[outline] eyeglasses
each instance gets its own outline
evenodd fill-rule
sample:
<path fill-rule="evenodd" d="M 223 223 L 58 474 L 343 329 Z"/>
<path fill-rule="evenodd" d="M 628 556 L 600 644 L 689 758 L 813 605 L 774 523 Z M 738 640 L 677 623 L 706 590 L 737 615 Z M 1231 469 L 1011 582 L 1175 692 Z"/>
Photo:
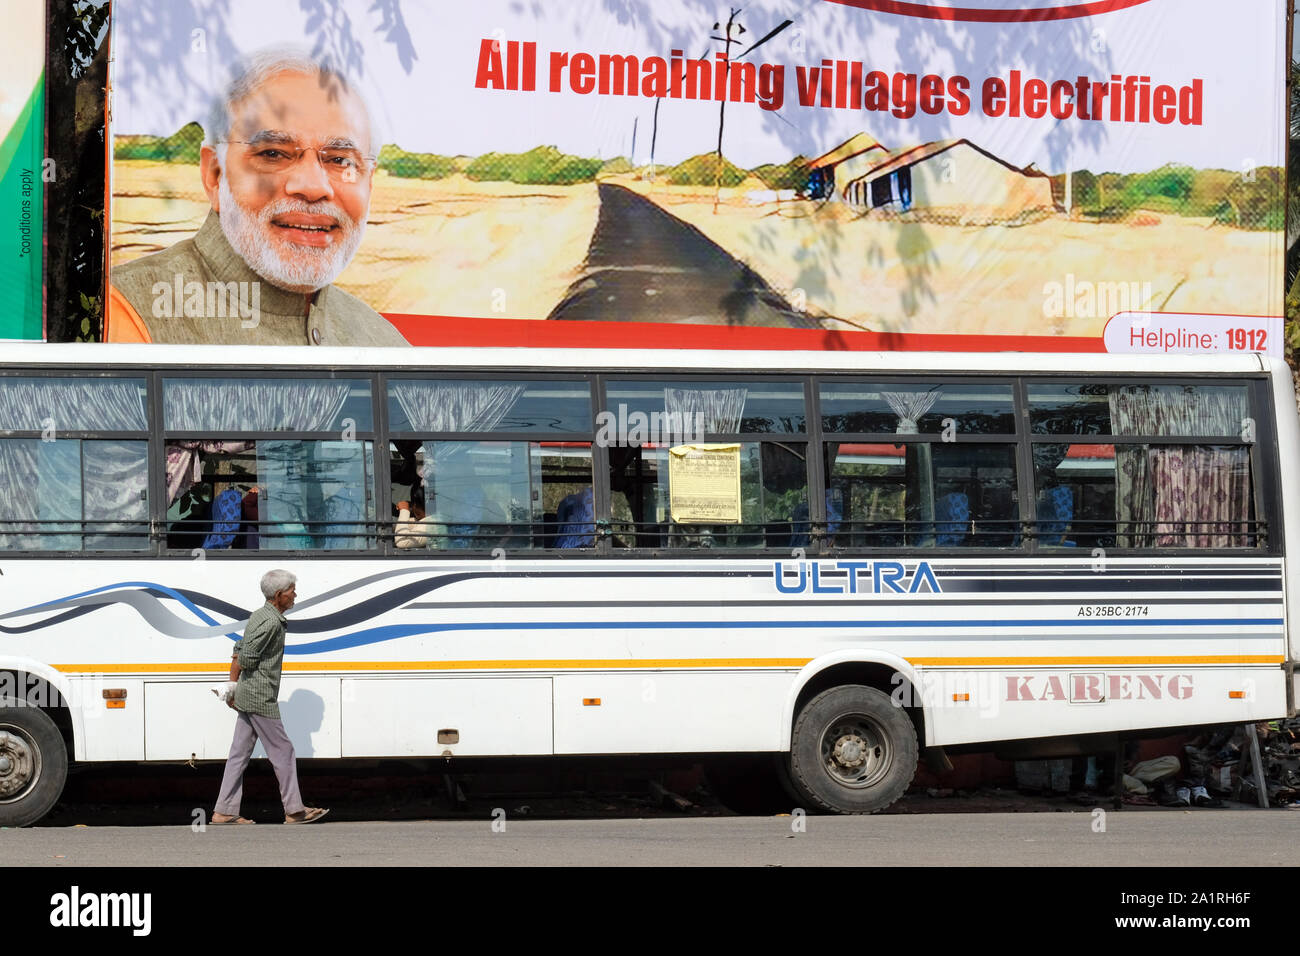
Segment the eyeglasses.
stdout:
<path fill-rule="evenodd" d="M 228 143 L 250 146 L 249 162 L 253 169 L 260 173 L 272 174 L 284 172 L 296 164 L 305 152 L 314 152 L 331 180 L 341 183 L 356 183 L 376 157 L 363 156 L 357 149 L 349 148 L 299 146 L 262 142 L 224 141 Z"/>

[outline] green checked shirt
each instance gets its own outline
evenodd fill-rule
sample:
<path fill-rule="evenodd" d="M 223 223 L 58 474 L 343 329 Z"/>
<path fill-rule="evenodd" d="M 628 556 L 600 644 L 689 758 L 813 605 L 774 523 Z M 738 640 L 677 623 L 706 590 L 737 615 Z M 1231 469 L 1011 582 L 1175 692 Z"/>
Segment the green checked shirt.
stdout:
<path fill-rule="evenodd" d="M 235 708 L 240 711 L 275 719 L 280 719 L 278 700 L 285 639 L 285 617 L 268 601 L 251 615 L 243 636 L 233 647 L 241 669 L 234 697 Z"/>

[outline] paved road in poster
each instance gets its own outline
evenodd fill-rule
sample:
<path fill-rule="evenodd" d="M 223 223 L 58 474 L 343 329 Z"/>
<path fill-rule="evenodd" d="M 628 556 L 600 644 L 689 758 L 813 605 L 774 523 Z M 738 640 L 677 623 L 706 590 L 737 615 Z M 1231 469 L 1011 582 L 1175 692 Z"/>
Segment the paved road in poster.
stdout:
<path fill-rule="evenodd" d="M 820 328 L 816 319 L 795 309 L 754 271 L 686 222 L 675 217 L 654 202 L 624 187 L 602 183 L 598 188 L 601 206 L 582 274 L 548 317 L 553 319 L 655 322 L 682 322 L 773 327 Z"/>

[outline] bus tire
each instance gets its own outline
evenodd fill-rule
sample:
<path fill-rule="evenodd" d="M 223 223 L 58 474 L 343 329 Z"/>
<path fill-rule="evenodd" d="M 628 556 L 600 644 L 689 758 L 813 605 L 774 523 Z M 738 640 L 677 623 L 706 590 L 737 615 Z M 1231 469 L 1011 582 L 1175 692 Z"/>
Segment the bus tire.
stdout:
<path fill-rule="evenodd" d="M 55 807 L 63 791 L 68 767 L 66 746 L 61 733 L 50 716 L 40 709 L 18 700 L 4 698 L 0 700 L 0 826 L 21 827 L 37 822 Z"/>
<path fill-rule="evenodd" d="M 887 694 L 867 686 L 845 685 L 826 690 L 808 701 L 800 711 L 793 729 L 790 762 L 791 780 L 801 797 L 819 811 L 852 814 L 875 813 L 888 807 L 903 795 L 915 775 L 919 750 L 914 725 L 904 709 L 897 706 Z"/>

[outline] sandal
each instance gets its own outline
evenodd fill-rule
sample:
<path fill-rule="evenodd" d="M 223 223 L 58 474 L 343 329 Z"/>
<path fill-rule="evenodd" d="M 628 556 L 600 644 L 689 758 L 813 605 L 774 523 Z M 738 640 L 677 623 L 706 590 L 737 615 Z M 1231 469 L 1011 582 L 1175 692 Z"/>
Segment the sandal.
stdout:
<path fill-rule="evenodd" d="M 1191 789 L 1191 795 L 1193 804 L 1198 807 L 1220 808 L 1224 805 L 1221 800 L 1210 795 L 1204 786 L 1197 786 Z"/>
<path fill-rule="evenodd" d="M 286 816 L 285 820 L 285 824 L 307 824 L 316 822 L 328 814 L 329 810 L 326 808 L 305 808 L 301 817 Z"/>
<path fill-rule="evenodd" d="M 213 819 L 209 820 L 209 825 L 253 825 L 257 821 L 240 816 L 227 820 L 220 821 Z"/>

